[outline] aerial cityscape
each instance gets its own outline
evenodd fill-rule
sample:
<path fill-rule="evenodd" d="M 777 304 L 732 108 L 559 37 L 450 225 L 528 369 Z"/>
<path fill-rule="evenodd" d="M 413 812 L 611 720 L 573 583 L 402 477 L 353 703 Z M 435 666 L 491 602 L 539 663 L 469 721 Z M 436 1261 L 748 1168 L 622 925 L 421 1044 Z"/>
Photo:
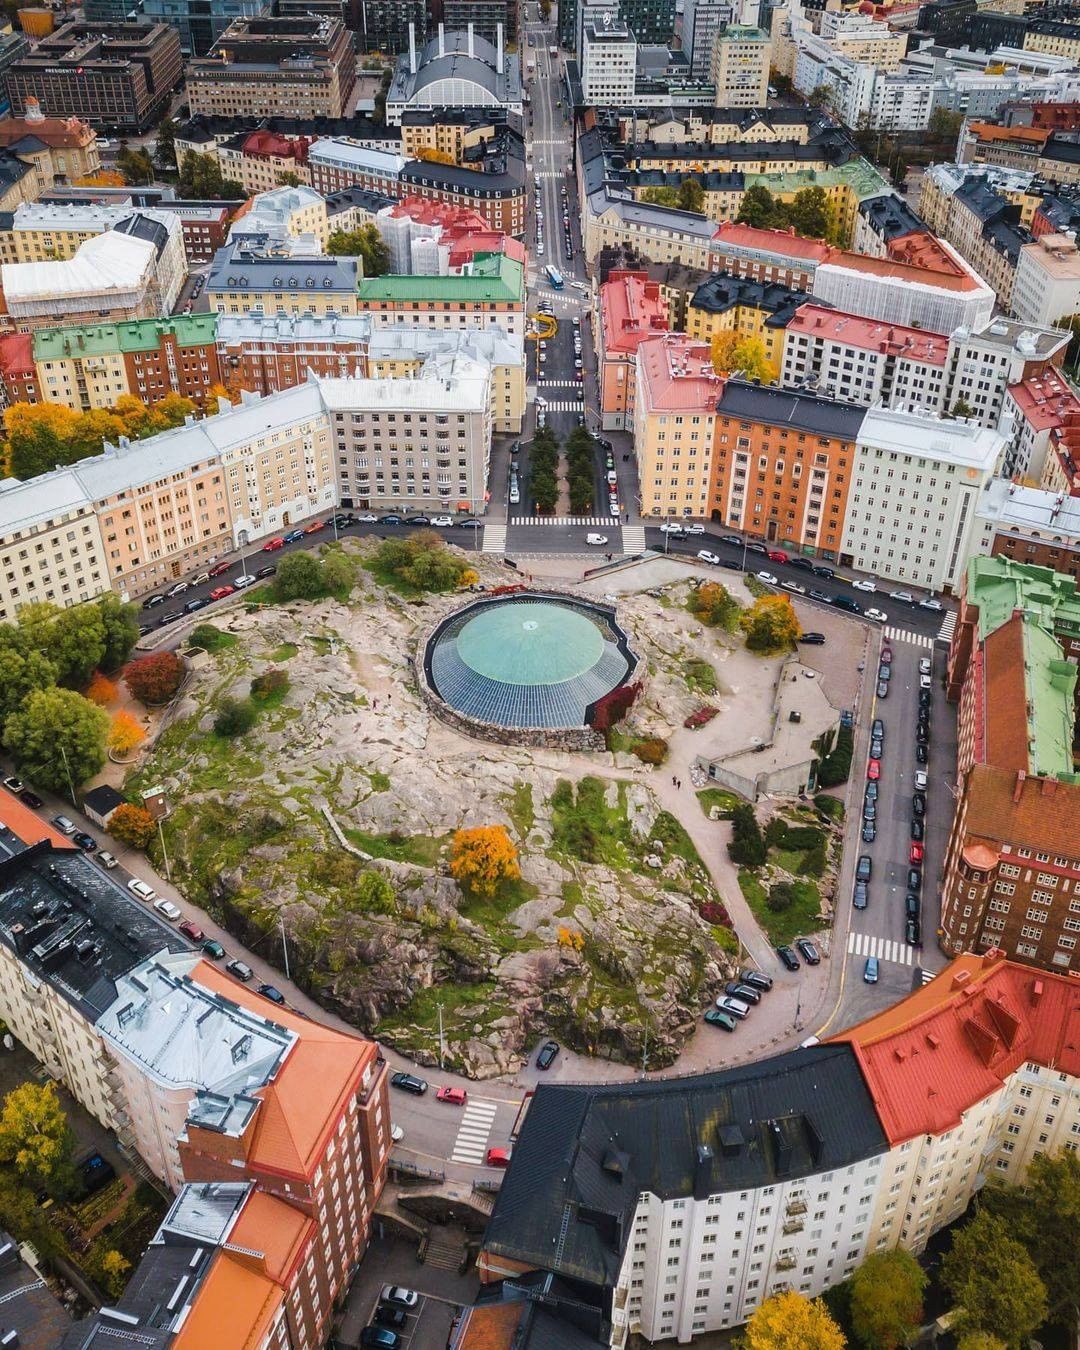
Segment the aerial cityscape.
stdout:
<path fill-rule="evenodd" d="M 709 1350 L 1066 1350 L 1080 1337 L 1080 242 L 1080 3 L 1051 0 L 58 0 L 3 10 L 0 37 L 0 1346 L 28 1350 L 634 1350 L 669 1343 Z"/>

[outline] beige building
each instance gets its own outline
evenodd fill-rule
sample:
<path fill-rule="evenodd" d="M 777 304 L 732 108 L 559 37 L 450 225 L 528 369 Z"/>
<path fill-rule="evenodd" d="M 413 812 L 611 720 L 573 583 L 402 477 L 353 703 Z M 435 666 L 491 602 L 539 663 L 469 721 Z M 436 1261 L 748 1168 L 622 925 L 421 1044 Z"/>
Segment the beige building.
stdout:
<path fill-rule="evenodd" d="M 594 264 L 603 248 L 626 248 L 653 263 L 678 263 L 691 268 L 709 269 L 713 258 L 712 241 L 717 232 L 717 224 L 706 217 L 609 194 L 596 193 L 585 200 L 582 217 L 584 250 L 587 261 Z"/>
<path fill-rule="evenodd" d="M 456 113 L 447 109 L 436 109 L 430 112 L 418 112 L 406 114 L 402 118 L 400 152 L 404 158 L 422 160 L 431 156 L 449 156 L 453 164 L 462 165 L 466 152 L 479 148 L 499 134 L 502 128 L 474 113 Z"/>
<path fill-rule="evenodd" d="M 1024 36 L 1023 49 L 1027 51 L 1033 51 L 1065 57 L 1075 64 L 1080 64 L 1080 33 L 1075 24 L 1062 23 L 1055 32 L 1027 31 Z"/>
<path fill-rule="evenodd" d="M 276 186 L 258 193 L 234 218 L 228 237 L 230 242 L 263 235 L 270 245 L 286 240 L 312 241 L 311 253 L 323 253 L 329 240 L 330 229 L 325 198 L 308 186 Z"/>
<path fill-rule="evenodd" d="M 1022 321 L 1048 327 L 1080 312 L 1080 253 L 1075 239 L 1060 234 L 1046 234 L 1020 249 L 1012 293 L 1012 313 Z"/>
<path fill-rule="evenodd" d="M 759 28 L 740 25 L 730 25 L 716 33 L 710 67 L 710 78 L 716 89 L 715 106 L 725 108 L 764 108 L 767 102 L 771 49 L 770 35 Z"/>
<path fill-rule="evenodd" d="M 95 131 L 84 121 L 77 118 L 47 118 L 43 116 L 38 99 L 31 97 L 26 100 L 25 114 L 21 117 L 9 117 L 0 122 L 0 149 L 8 150 L 33 166 L 35 177 L 35 190 L 27 199 L 32 200 L 57 187 L 76 183 L 79 179 L 99 172 L 101 165 Z"/>
<path fill-rule="evenodd" d="M 234 241 L 215 254 L 207 279 L 206 290 L 210 309 L 219 314 L 238 316 L 256 312 L 263 316 L 300 317 L 353 315 L 358 312 L 357 290 L 359 265 L 356 258 L 253 253 L 245 252 L 241 242 Z"/>
<path fill-rule="evenodd" d="M 216 156 L 224 177 L 239 182 L 247 193 L 260 193 L 281 186 L 286 174 L 292 174 L 301 184 L 310 185 L 310 172 L 307 162 L 307 151 L 311 142 L 307 136 L 289 137 L 265 130 L 259 130 L 225 142 L 216 148 Z"/>
<path fill-rule="evenodd" d="M 890 72 L 898 70 L 907 51 L 908 37 L 906 32 L 891 29 L 887 21 L 873 18 L 860 12 L 824 10 L 821 15 L 821 37 L 830 44 L 837 53 L 853 61 L 871 65 L 882 71 Z"/>
<path fill-rule="evenodd" d="M 619 142 L 628 145 L 682 145 L 763 144 L 778 143 L 803 145 L 809 141 L 811 120 L 803 110 L 773 109 L 759 110 L 755 117 L 745 111 L 702 107 L 664 111 L 659 117 L 654 110 L 626 110 L 619 113 Z"/>
<path fill-rule="evenodd" d="M 73 469 L 60 469 L 24 483 L 6 479 L 0 494 L 0 620 L 10 622 L 25 604 L 47 601 L 64 608 L 93 598 L 109 590 L 109 577 L 98 520 Z"/>

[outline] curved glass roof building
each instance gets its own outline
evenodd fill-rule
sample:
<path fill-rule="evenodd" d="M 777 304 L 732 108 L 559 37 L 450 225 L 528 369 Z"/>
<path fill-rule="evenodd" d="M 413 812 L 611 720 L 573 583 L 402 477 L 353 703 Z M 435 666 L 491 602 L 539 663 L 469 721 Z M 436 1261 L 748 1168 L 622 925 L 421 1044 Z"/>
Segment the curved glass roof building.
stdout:
<path fill-rule="evenodd" d="M 508 727 L 563 729 L 587 726 L 592 705 L 625 680 L 634 663 L 625 637 L 608 610 L 564 597 L 524 595 L 479 601 L 447 619 L 431 637 L 425 656 L 426 675 L 435 691 L 448 706 L 477 721 Z"/>

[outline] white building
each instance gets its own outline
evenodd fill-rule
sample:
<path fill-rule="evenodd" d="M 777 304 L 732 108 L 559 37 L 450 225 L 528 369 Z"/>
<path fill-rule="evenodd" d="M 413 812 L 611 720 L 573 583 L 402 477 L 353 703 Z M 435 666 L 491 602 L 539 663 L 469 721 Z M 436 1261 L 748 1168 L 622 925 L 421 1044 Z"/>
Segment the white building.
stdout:
<path fill-rule="evenodd" d="M 871 408 L 863 420 L 856 441 L 856 458 L 851 474 L 841 551 L 855 569 L 895 582 L 936 592 L 959 587 L 976 528 L 975 516 L 984 487 L 997 472 L 1007 441 L 998 431 L 963 420 L 943 421 L 934 414 Z"/>
<path fill-rule="evenodd" d="M 60 469 L 25 482 L 10 478 L 0 481 L 0 618 L 9 623 L 23 605 L 44 601 L 64 607 L 91 599 L 109 590 L 110 580 L 98 518 L 73 469 Z"/>
<path fill-rule="evenodd" d="M 1012 310 L 1016 318 L 1031 324 L 1050 325 L 1080 312 L 1080 254 L 1075 237 L 1059 234 L 1044 234 L 1032 243 L 1022 246 L 1018 258 L 1012 296 Z"/>
<path fill-rule="evenodd" d="M 588 24 L 584 30 L 581 69 L 582 94 L 586 103 L 600 106 L 609 105 L 619 106 L 634 102 L 637 65 L 637 42 L 625 23 L 605 17 L 605 21 L 599 24 Z"/>
<path fill-rule="evenodd" d="M 83 242 L 73 257 L 66 260 L 4 264 L 0 269 L 0 281 L 8 313 L 17 324 L 29 327 L 76 321 L 92 315 L 119 318 L 151 317 L 162 312 L 154 294 L 158 252 L 149 240 L 128 237 L 111 230 Z"/>
<path fill-rule="evenodd" d="M 1040 488 L 1026 487 L 999 477 L 989 483 L 980 501 L 977 513 L 977 529 L 972 541 L 972 557 L 1001 551 L 1019 561 L 1053 565 L 1055 570 L 1076 575 L 1080 556 L 1080 498 Z M 1001 549 L 994 548 L 996 539 L 1004 540 L 1006 546 Z"/>
<path fill-rule="evenodd" d="M 715 90 L 715 106 L 722 108 L 762 108 L 766 105 L 770 70 L 771 42 L 769 34 L 754 26 L 730 25 L 715 35 L 710 66 L 710 78 Z"/>
<path fill-rule="evenodd" d="M 520 118 L 523 114 L 523 95 L 520 57 L 505 50 L 502 24 L 497 25 L 497 41 L 494 46 L 471 30 L 446 32 L 441 22 L 435 35 L 417 53 L 414 26 L 410 24 L 410 51 L 399 57 L 386 98 L 386 120 L 389 125 L 399 125 L 405 112 L 447 108 L 501 109 Z"/>

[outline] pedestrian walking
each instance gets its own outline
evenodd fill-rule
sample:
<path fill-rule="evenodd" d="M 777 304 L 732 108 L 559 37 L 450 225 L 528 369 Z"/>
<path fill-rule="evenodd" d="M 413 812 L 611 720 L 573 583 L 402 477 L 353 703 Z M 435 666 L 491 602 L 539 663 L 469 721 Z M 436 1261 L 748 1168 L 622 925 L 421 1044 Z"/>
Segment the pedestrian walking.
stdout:
<path fill-rule="evenodd" d="M 672 782 L 673 786 L 677 786 L 677 779 L 675 775 L 673 775 L 672 778 Z"/>

